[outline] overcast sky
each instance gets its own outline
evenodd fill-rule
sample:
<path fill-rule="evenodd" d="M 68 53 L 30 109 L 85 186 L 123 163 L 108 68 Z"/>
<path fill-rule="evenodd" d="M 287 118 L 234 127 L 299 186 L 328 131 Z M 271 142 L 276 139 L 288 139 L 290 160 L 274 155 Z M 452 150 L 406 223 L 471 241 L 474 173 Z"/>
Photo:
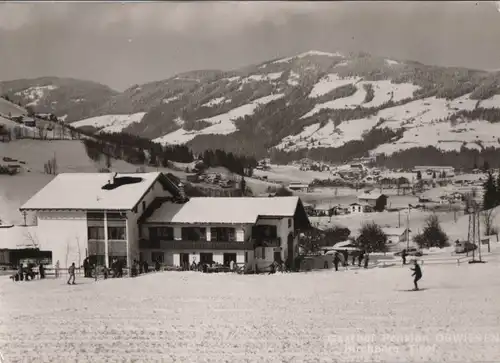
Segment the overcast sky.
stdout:
<path fill-rule="evenodd" d="M 278 57 L 288 56 L 312 49 L 326 51 L 362 51 L 394 58 L 415 60 L 429 64 L 462 66 L 481 69 L 500 69 L 500 14 L 494 2 L 377 2 L 245 2 L 93 3 L 0 3 L 0 80 L 54 75 L 93 80 L 121 90 L 134 84 L 167 78 L 179 72 L 200 69 L 232 69 Z"/>

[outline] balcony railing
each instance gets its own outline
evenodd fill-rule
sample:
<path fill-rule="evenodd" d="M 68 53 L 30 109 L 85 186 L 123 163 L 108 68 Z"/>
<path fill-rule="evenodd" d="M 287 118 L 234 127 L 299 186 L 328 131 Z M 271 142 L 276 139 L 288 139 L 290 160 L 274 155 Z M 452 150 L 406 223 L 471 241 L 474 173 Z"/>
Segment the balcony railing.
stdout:
<path fill-rule="evenodd" d="M 200 250 L 204 249 L 211 250 L 249 250 L 253 249 L 253 245 L 252 241 L 201 241 L 179 240 L 147 240 L 145 239 L 140 241 L 140 249 L 189 249 Z"/>
<path fill-rule="evenodd" d="M 252 238 L 253 248 L 262 247 L 280 247 L 281 245 L 281 239 L 279 238 L 254 238 L 253 240 Z"/>

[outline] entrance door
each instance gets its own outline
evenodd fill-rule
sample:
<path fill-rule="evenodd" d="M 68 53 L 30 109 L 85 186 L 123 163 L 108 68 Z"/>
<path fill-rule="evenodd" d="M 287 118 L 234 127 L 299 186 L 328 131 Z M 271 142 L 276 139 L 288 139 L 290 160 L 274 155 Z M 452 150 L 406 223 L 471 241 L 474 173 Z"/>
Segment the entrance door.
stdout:
<path fill-rule="evenodd" d="M 189 268 L 190 264 L 189 257 L 189 253 L 180 253 L 180 261 L 181 267 L 185 269 Z"/>
<path fill-rule="evenodd" d="M 230 266 L 230 262 L 232 261 L 236 262 L 236 253 L 224 253 L 223 256 L 223 264 L 226 266 Z"/>
<path fill-rule="evenodd" d="M 213 260 L 213 253 L 200 253 L 200 263 L 211 264 L 212 264 Z"/>
<path fill-rule="evenodd" d="M 293 235 L 291 232 L 288 236 L 287 241 L 287 262 L 289 266 L 293 266 L 294 258 L 294 240 Z"/>
<path fill-rule="evenodd" d="M 274 254 L 274 261 L 278 263 L 281 263 L 282 261 L 281 256 L 281 252 L 279 251 L 275 251 Z"/>

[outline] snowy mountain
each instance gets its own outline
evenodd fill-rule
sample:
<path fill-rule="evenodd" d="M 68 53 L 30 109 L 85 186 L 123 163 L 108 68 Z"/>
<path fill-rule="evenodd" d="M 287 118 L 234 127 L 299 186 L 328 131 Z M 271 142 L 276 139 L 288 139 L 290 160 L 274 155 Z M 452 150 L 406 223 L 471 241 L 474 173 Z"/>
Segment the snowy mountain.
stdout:
<path fill-rule="evenodd" d="M 78 126 L 91 126 L 103 132 L 125 131 L 164 143 L 177 144 L 186 143 L 196 151 L 211 148 L 220 148 L 241 153 L 264 154 L 271 150 L 281 153 L 295 153 L 310 150 L 325 156 L 342 153 L 350 157 L 354 152 L 391 155 L 406 150 L 431 146 L 443 151 L 483 150 L 489 148 L 500 148 L 500 105 L 500 73 L 457 68 L 448 68 L 424 65 L 416 62 L 377 57 L 365 53 L 347 54 L 310 51 L 290 57 L 277 59 L 230 72 L 206 70 L 183 73 L 162 81 L 133 86 L 122 93 L 115 92 L 104 86 L 82 81 L 56 79 L 52 81 L 26 80 L 0 83 L 1 92 L 42 112 L 51 111 Z M 71 96 L 61 92 L 61 87 L 72 88 Z"/>

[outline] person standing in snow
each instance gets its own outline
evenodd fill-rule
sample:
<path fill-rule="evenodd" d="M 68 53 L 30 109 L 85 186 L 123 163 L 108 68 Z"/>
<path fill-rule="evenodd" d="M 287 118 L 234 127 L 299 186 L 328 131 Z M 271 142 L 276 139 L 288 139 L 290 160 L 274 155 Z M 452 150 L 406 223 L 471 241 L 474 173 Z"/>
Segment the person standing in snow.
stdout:
<path fill-rule="evenodd" d="M 73 284 L 74 286 L 75 282 L 75 271 L 76 269 L 74 261 L 71 266 L 68 268 L 69 278 L 67 282 L 68 285 Z M 71 283 L 69 282 L 72 281 Z"/>
<path fill-rule="evenodd" d="M 338 253 L 335 253 L 333 261 L 335 267 L 335 271 L 338 271 L 338 268 L 340 260 Z"/>
<path fill-rule="evenodd" d="M 412 276 L 414 276 L 414 290 L 419 290 L 417 282 L 422 278 L 422 272 L 417 260 L 415 258 L 414 263 L 414 268 L 410 269 L 415 272 L 413 272 Z"/>
<path fill-rule="evenodd" d="M 59 261 L 58 259 L 55 265 L 55 277 L 58 278 L 59 276 L 59 270 L 60 264 L 59 266 Z"/>
<path fill-rule="evenodd" d="M 407 253 L 406 249 L 403 249 L 401 256 L 402 256 L 402 261 L 403 265 L 406 265 L 406 261 Z"/>
<path fill-rule="evenodd" d="M 361 267 L 361 265 L 364 259 L 365 251 L 364 250 L 360 251 L 360 252 L 358 256 L 358 267 Z"/>
<path fill-rule="evenodd" d="M 369 260 L 369 254 L 367 251 L 364 256 L 364 268 L 366 269 L 368 268 Z"/>

